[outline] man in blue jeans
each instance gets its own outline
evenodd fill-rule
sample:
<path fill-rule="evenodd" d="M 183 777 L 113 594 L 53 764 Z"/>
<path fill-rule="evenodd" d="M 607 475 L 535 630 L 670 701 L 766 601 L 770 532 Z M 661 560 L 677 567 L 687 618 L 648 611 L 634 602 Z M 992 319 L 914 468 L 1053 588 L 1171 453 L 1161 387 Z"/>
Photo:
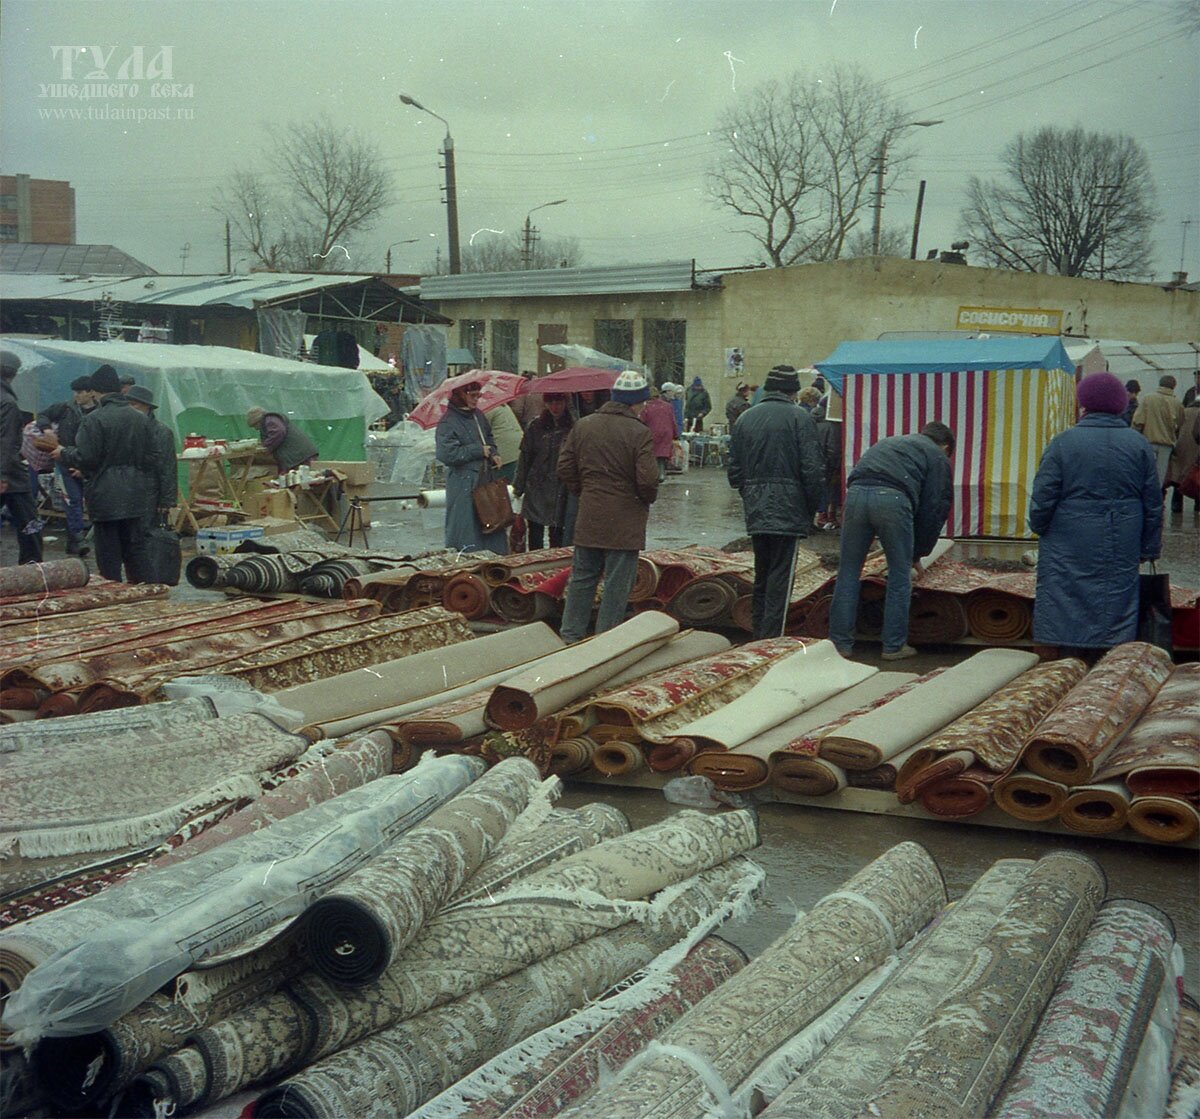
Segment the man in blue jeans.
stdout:
<path fill-rule="evenodd" d="M 954 434 L 944 423 L 927 423 L 919 434 L 888 437 L 868 448 L 849 473 L 843 515 L 839 570 L 830 613 L 830 638 L 844 657 L 852 651 L 862 568 L 873 541 L 878 538 L 887 559 L 888 571 L 883 627 L 883 660 L 900 660 L 917 653 L 907 642 L 912 567 L 931 552 L 945 523 L 952 501 L 952 473 L 949 461 L 955 446 Z"/>
<path fill-rule="evenodd" d="M 639 419 L 642 407 L 649 398 L 649 384 L 642 374 L 627 369 L 616 379 L 609 402 L 574 424 L 560 452 L 556 471 L 570 494 L 578 498 L 578 514 L 574 531 L 574 553 L 560 633 L 569 644 L 586 637 L 597 585 L 603 573 L 604 588 L 595 629 L 599 634 L 623 622 L 636 572 L 638 553 L 644 547 L 649 511 L 658 491 L 658 470 L 650 431 Z"/>

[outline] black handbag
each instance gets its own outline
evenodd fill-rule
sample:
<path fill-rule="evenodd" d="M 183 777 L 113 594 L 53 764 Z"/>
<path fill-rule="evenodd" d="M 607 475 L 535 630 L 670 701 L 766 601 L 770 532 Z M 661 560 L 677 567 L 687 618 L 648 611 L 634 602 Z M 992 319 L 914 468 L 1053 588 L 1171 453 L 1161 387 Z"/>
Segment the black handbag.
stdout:
<path fill-rule="evenodd" d="M 1151 644 L 1163 649 L 1169 653 L 1173 651 L 1172 634 L 1172 611 L 1170 597 L 1170 582 L 1168 573 L 1157 573 L 1156 563 L 1150 561 L 1150 573 L 1139 573 L 1139 603 L 1138 640 Z"/>
<path fill-rule="evenodd" d="M 146 531 L 144 548 L 147 580 L 152 583 L 158 583 L 174 586 L 179 584 L 181 572 L 181 548 L 179 535 L 164 524 L 157 524 Z"/>

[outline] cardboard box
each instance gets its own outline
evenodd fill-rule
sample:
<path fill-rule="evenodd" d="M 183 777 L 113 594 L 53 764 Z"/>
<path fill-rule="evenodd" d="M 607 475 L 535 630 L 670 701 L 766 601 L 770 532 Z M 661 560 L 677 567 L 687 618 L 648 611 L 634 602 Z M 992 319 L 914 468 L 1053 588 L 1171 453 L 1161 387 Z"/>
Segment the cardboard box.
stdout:
<path fill-rule="evenodd" d="M 254 494 L 246 494 L 244 498 L 244 509 L 254 519 L 271 518 L 291 522 L 295 522 L 295 495 L 287 489 L 267 489 Z"/>
<path fill-rule="evenodd" d="M 202 528 L 197 532 L 195 547 L 198 554 L 218 555 L 232 553 L 241 544 L 247 540 L 260 538 L 265 534 L 261 525 L 244 525 L 239 527 Z"/>
<path fill-rule="evenodd" d="M 367 486 L 375 481 L 373 464 L 368 462 L 359 462 L 324 460 L 319 460 L 313 464 L 312 469 L 316 472 L 326 469 L 335 470 L 344 476 L 348 487 L 359 486 Z"/>

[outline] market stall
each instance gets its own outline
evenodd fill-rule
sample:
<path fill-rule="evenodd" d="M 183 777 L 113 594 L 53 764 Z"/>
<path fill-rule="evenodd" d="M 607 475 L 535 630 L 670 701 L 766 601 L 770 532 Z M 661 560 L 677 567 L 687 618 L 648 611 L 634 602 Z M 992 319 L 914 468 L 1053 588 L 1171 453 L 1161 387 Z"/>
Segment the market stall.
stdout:
<path fill-rule="evenodd" d="M 1027 517 L 1033 477 L 1047 443 L 1075 422 L 1074 364 L 1058 338 L 981 338 L 961 340 L 904 340 L 843 342 L 829 358 L 815 365 L 841 400 L 845 424 L 844 465 L 847 472 L 868 447 L 884 437 L 917 432 L 926 422 L 936 420 L 949 424 L 958 441 L 953 463 L 955 493 L 946 533 L 955 537 L 1031 538 Z"/>

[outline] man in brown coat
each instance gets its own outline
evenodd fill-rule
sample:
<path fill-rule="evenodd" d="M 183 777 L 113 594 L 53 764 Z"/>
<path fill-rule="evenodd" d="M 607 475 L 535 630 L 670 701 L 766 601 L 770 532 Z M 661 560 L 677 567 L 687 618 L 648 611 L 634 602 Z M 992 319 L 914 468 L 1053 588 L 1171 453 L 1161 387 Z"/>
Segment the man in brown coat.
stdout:
<path fill-rule="evenodd" d="M 1160 377 L 1157 393 L 1142 396 L 1132 418 L 1132 427 L 1143 434 L 1151 444 L 1155 454 L 1159 485 L 1164 483 L 1171 455 L 1180 432 L 1184 418 L 1184 409 L 1175 396 L 1176 380 L 1171 374 L 1165 374 Z"/>
<path fill-rule="evenodd" d="M 569 644 L 585 638 L 600 574 L 604 575 L 604 591 L 596 623 L 597 634 L 622 623 L 635 577 L 638 552 L 644 547 L 649 510 L 657 495 L 658 473 L 650 430 L 640 422 L 639 415 L 650 394 L 647 379 L 629 369 L 616 378 L 610 401 L 575 424 L 559 455 L 557 473 L 569 491 L 580 499 L 574 537 L 574 557 L 560 634 Z"/>

